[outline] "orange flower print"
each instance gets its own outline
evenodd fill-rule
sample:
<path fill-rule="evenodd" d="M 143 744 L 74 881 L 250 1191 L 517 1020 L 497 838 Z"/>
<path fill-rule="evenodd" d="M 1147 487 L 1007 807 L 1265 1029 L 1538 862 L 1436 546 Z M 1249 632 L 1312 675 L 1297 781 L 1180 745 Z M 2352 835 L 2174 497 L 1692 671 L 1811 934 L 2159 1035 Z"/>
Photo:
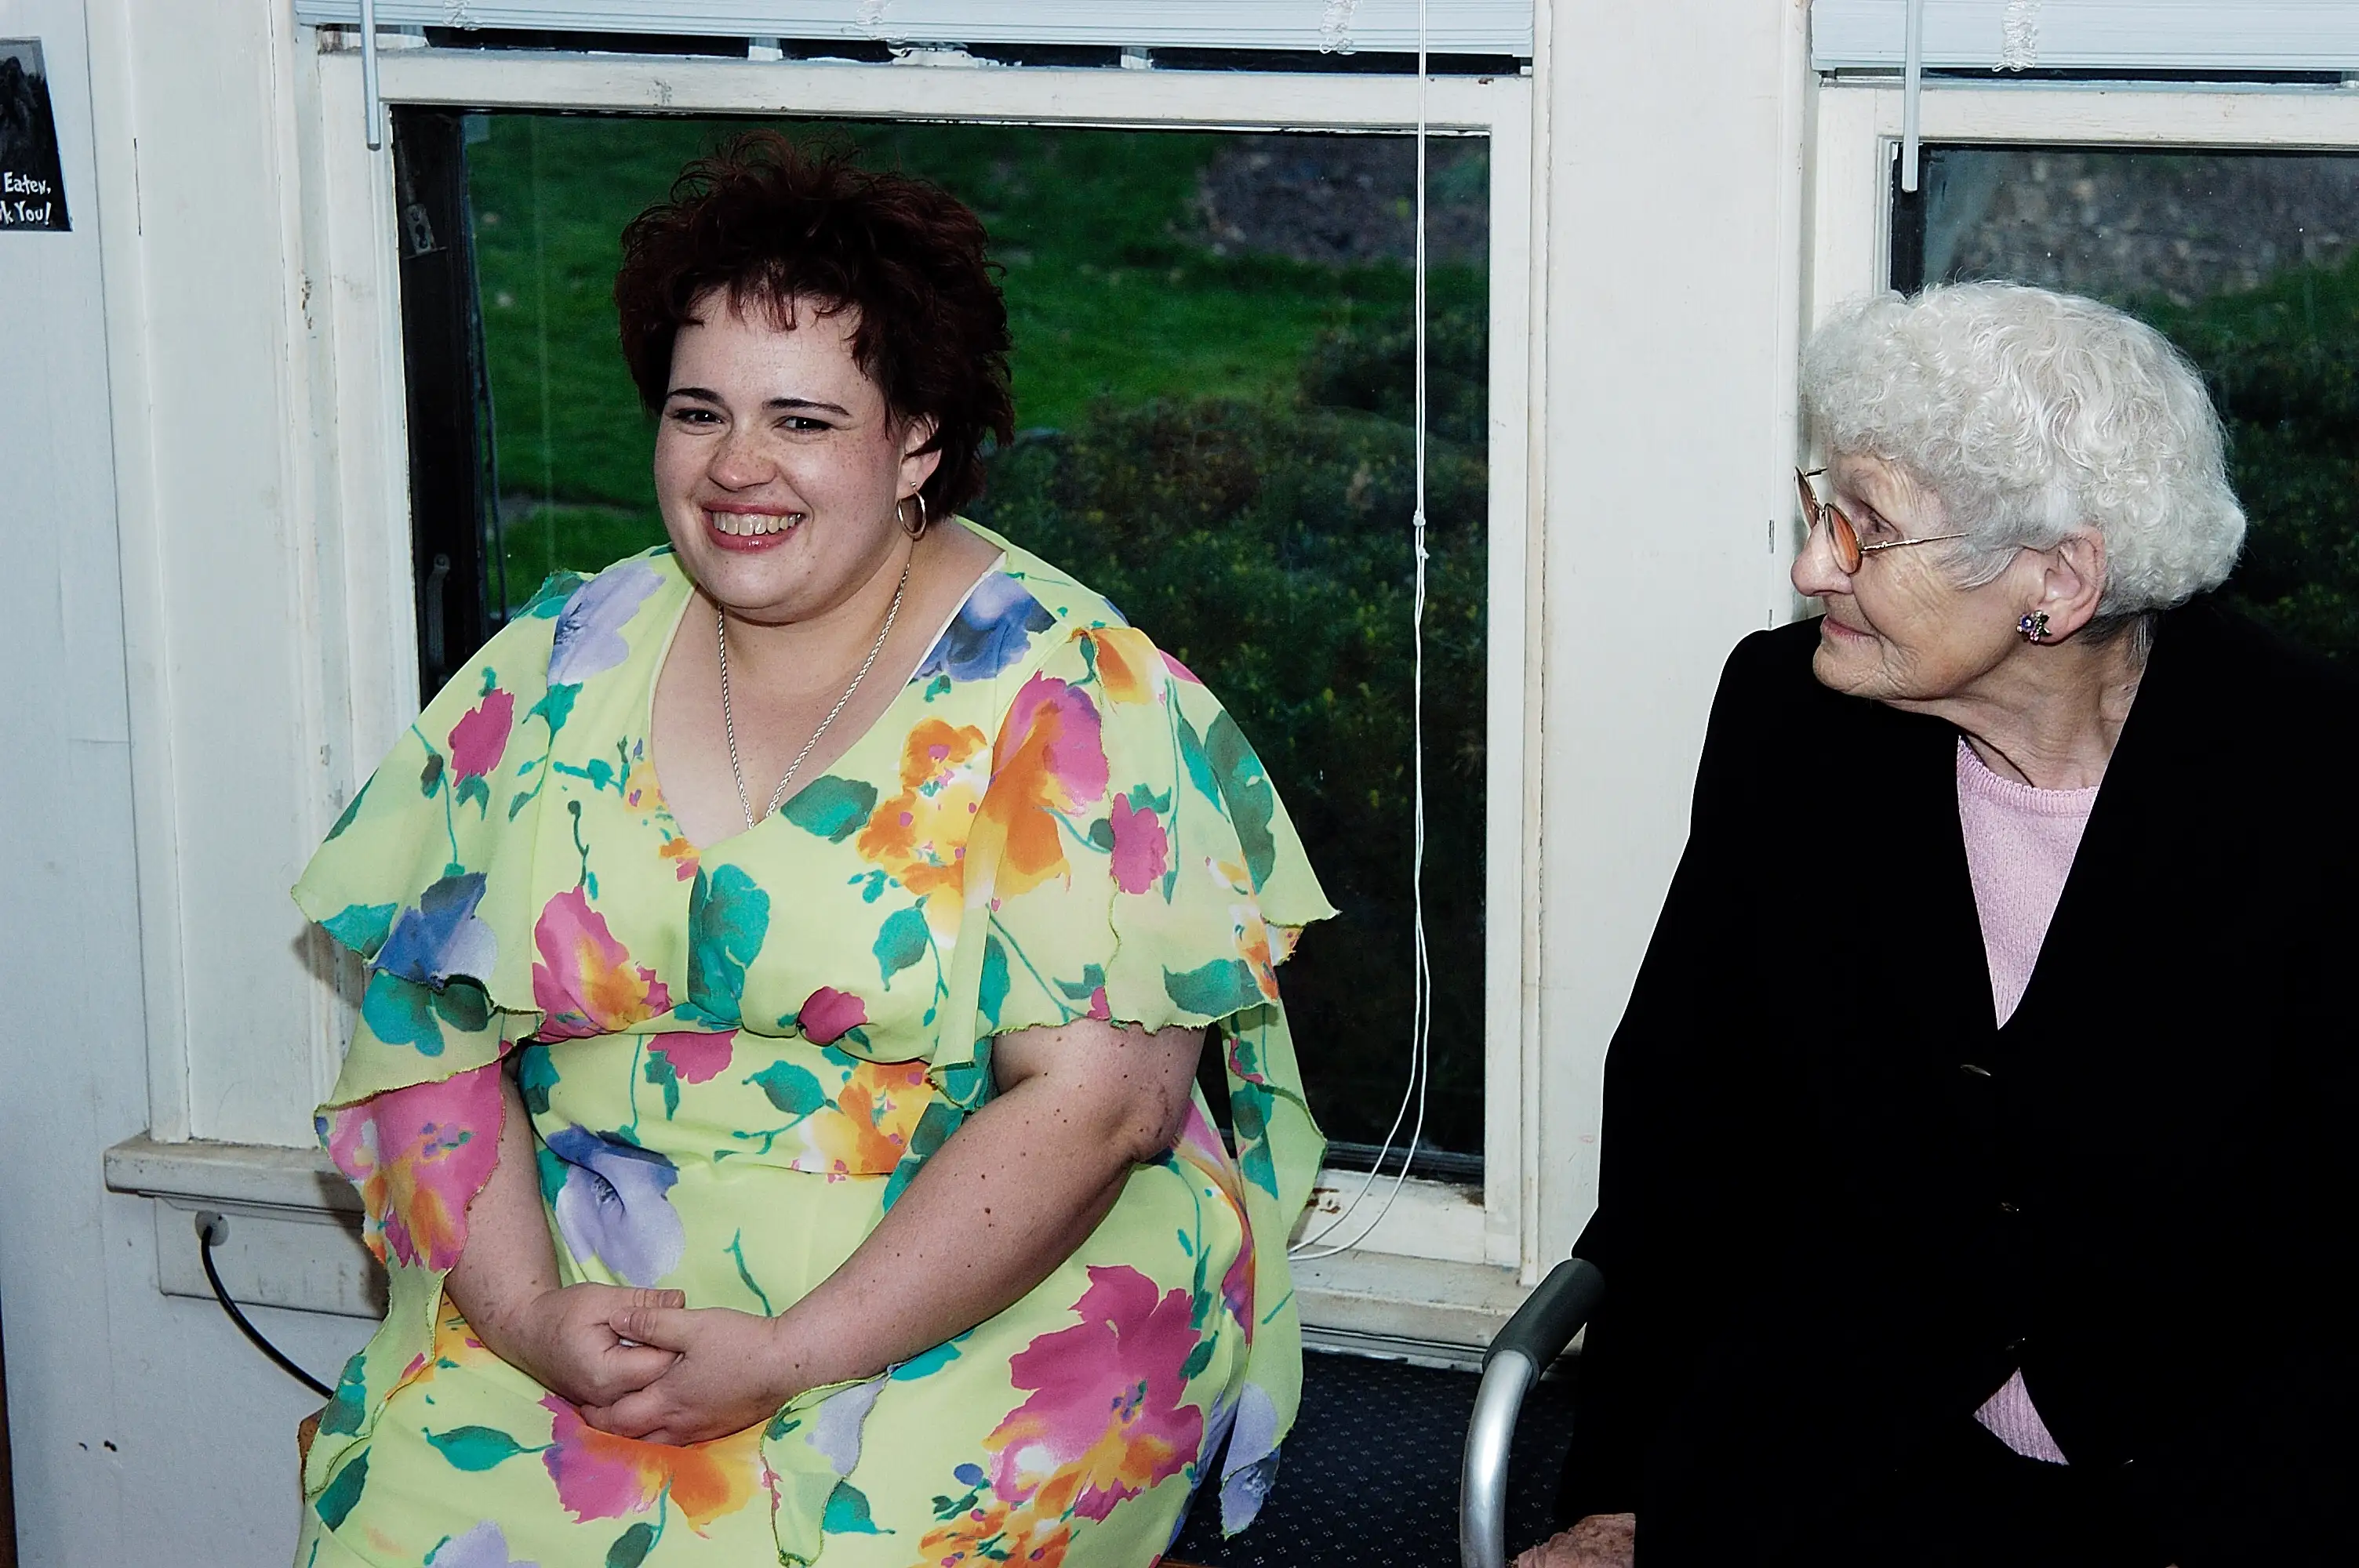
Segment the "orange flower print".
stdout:
<path fill-rule="evenodd" d="M 1079 634 L 1090 643 L 1100 684 L 1110 700 L 1117 704 L 1151 702 L 1158 697 L 1158 685 L 1154 676 L 1159 652 L 1146 634 L 1131 627 L 1104 627 L 1083 632 Z"/>
<path fill-rule="evenodd" d="M 1249 968 L 1263 996 L 1271 1002 L 1279 1000 L 1268 928 L 1256 905 L 1249 904 L 1231 905 L 1233 934 L 1239 955 Z"/>
<path fill-rule="evenodd" d="M 859 853 L 879 867 L 919 900 L 939 891 L 960 893 L 967 838 L 989 782 L 988 740 L 980 730 L 928 718 L 913 728 L 906 742 L 900 771 L 901 790 L 877 806 L 855 843 Z"/>
<path fill-rule="evenodd" d="M 539 1033 L 545 1038 L 581 1037 L 620 1032 L 670 1010 L 672 1003 L 668 989 L 651 969 L 634 962 L 625 948 L 612 935 L 603 917 L 590 906 L 585 891 L 578 887 L 549 899 L 534 928 L 539 957 L 533 969 L 535 1002 L 547 1015 Z"/>
<path fill-rule="evenodd" d="M 981 816 L 1005 838 L 993 895 L 1013 897 L 1054 878 L 1070 879 L 1071 869 L 1064 851 L 1065 827 L 1059 819 L 1102 801 L 1108 784 L 1108 765 L 1103 748 L 1100 715 L 1086 695 L 1067 682 L 1036 674 L 1019 692 L 1000 731 L 990 785 L 982 803 Z"/>
<path fill-rule="evenodd" d="M 540 1454 L 562 1505 L 579 1523 L 647 1512 L 665 1498 L 701 1536 L 711 1521 L 745 1507 L 766 1474 L 760 1449 L 762 1426 L 702 1444 L 678 1445 L 643 1442 L 608 1433 L 588 1425 L 572 1404 L 552 1394 L 539 1401 L 553 1416 L 552 1444 Z"/>
<path fill-rule="evenodd" d="M 810 1152 L 795 1162 L 796 1168 L 836 1176 L 889 1174 L 900 1164 L 922 1113 L 934 1098 L 926 1082 L 927 1062 L 879 1063 L 860 1060 L 830 1106 L 802 1123 Z"/>
<path fill-rule="evenodd" d="M 919 1558 L 925 1568 L 965 1568 L 971 1564 L 1016 1564 L 1026 1568 L 1059 1568 L 1064 1560 L 1071 1537 L 1070 1524 L 1062 1518 L 1045 1518 L 1030 1505 L 1013 1507 L 995 1499 L 978 1502 L 931 1530 L 920 1541 Z"/>

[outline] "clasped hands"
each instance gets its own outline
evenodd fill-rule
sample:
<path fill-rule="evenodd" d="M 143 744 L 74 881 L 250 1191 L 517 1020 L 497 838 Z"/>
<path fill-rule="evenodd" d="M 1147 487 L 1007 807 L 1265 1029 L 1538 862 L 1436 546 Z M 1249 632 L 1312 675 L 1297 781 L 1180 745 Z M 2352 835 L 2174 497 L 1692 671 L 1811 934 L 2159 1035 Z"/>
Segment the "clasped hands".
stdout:
<path fill-rule="evenodd" d="M 678 1445 L 723 1436 L 766 1421 L 810 1384 L 778 1321 L 725 1308 L 688 1309 L 680 1291 L 579 1283 L 543 1291 L 516 1306 L 497 1324 L 474 1325 L 489 1348 L 575 1406 L 591 1426 L 625 1437 Z"/>

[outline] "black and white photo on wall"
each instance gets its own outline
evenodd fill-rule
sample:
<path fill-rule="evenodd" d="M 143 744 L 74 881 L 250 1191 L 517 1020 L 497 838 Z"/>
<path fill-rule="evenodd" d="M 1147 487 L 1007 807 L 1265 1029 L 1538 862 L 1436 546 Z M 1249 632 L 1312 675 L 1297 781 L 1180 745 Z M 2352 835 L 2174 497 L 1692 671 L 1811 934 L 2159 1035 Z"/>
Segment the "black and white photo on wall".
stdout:
<path fill-rule="evenodd" d="M 0 38 L 0 230 L 66 231 L 70 228 L 55 124 L 39 40 Z"/>

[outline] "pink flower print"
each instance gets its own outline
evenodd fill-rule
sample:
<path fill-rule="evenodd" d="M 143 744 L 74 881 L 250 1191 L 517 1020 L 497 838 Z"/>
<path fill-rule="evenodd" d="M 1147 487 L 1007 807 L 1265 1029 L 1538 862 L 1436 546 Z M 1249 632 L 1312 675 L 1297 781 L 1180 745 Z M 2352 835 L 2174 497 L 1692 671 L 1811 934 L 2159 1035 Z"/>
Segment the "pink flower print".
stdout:
<path fill-rule="evenodd" d="M 459 779 L 488 775 L 498 766 L 512 730 L 515 703 L 514 695 L 495 687 L 454 724 L 448 736 L 452 773 Z"/>
<path fill-rule="evenodd" d="M 649 1042 L 651 1051 L 665 1057 L 679 1079 L 690 1084 L 701 1084 L 711 1080 L 727 1066 L 733 1054 L 736 1030 L 712 1033 L 675 1033 L 658 1035 Z"/>
<path fill-rule="evenodd" d="M 603 916 L 590 906 L 585 890 L 578 887 L 551 898 L 535 925 L 535 943 L 541 957 L 533 969 L 535 1003 L 547 1015 L 539 1033 L 544 1037 L 581 1037 L 617 1033 L 669 1011 L 672 1004 L 667 989 L 651 969 L 633 962 L 627 951 L 613 936 Z"/>
<path fill-rule="evenodd" d="M 359 1188 L 365 1208 L 364 1239 L 380 1260 L 441 1270 L 455 1266 L 467 1235 L 467 1207 L 495 1165 L 503 1109 L 496 1062 L 442 1080 L 392 1089 L 323 1117 L 323 1139 L 335 1165 Z"/>
<path fill-rule="evenodd" d="M 1201 687 L 1203 683 L 1182 663 L 1167 652 L 1158 651 L 1168 673 L 1185 682 Z"/>
<path fill-rule="evenodd" d="M 1145 892 L 1164 876 L 1169 865 L 1169 840 L 1167 831 L 1153 810 L 1135 808 L 1127 797 L 1116 797 L 1110 816 L 1113 839 L 1111 857 L 1113 878 L 1121 892 L 1133 894 Z"/>
<path fill-rule="evenodd" d="M 758 1424 L 736 1434 L 697 1444 L 671 1445 L 624 1438 L 589 1426 L 573 1405 L 552 1394 L 539 1401 L 552 1415 L 552 1443 L 540 1455 L 562 1505 L 579 1523 L 647 1512 L 666 1497 L 701 1536 L 712 1520 L 744 1508 L 752 1498 L 765 1473 L 759 1447 L 765 1428 Z"/>
<path fill-rule="evenodd" d="M 815 1044 L 824 1045 L 838 1040 L 851 1030 L 868 1022 L 864 1001 L 858 996 L 821 986 L 808 998 L 798 1013 L 799 1024 L 806 1037 Z"/>
<path fill-rule="evenodd" d="M 1042 1516 L 1105 1519 L 1117 1505 L 1185 1468 L 1197 1455 L 1203 1434 L 1203 1411 L 1182 1401 L 1187 1380 L 1183 1367 L 1199 1344 L 1189 1290 L 1175 1288 L 1158 1299 L 1154 1282 L 1128 1266 L 1090 1268 L 1090 1286 L 1075 1308 L 1082 1324 L 1036 1339 L 1009 1363 L 1012 1383 L 1035 1391 L 984 1440 L 994 1457 L 992 1483 L 1001 1499 L 1023 1500 Z"/>

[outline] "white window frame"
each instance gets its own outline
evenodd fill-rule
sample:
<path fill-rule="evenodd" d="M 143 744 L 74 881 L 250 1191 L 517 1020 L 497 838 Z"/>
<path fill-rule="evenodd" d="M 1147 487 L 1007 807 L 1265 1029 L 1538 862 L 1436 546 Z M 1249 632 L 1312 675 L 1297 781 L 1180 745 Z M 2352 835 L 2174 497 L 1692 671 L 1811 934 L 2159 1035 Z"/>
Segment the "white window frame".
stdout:
<path fill-rule="evenodd" d="M 1531 1207 L 1538 1151 L 1529 1108 L 1540 1043 L 1527 971 L 1539 942 L 1533 824 L 1538 717 L 1535 448 L 1538 406 L 1530 79 L 1528 75 L 1430 78 L 1425 112 L 1435 133 L 1487 135 L 1491 159 L 1485 1044 L 1485 1178 L 1482 1190 L 1414 1180 L 1358 1249 L 1301 1271 L 1308 1317 L 1361 1336 L 1419 1343 L 1480 1344 L 1543 1269 Z M 303 687 L 299 754 L 319 759 L 288 801 L 296 819 L 288 845 L 313 843 L 417 708 L 401 330 L 390 152 L 364 146 L 361 57 L 334 34 L 300 27 L 290 31 L 294 89 L 287 158 L 287 254 L 305 261 L 283 328 L 300 373 L 286 376 L 281 400 L 306 399 L 312 462 L 304 567 L 288 574 Z M 386 48 L 379 59 L 386 104 L 691 114 L 761 114 L 1170 129 L 1399 131 L 1414 126 L 1419 92 L 1414 75 L 937 67 L 927 53 L 891 65 Z M 266 1044 L 250 1029 L 159 1029 L 150 1037 L 152 1134 L 110 1157 L 110 1182 L 125 1190 L 201 1198 L 223 1182 L 218 1151 L 184 1158 L 186 1139 L 288 1148 L 310 1144 L 311 1110 L 333 1081 L 350 1015 L 326 977 L 333 960 L 290 917 L 280 889 L 237 888 L 235 918 L 205 922 L 286 993 Z M 186 956 L 203 940 L 186 906 L 220 902 L 182 840 L 143 833 L 143 866 L 172 897 L 144 902 L 150 990 L 161 1016 L 201 1021 L 213 999 Z M 223 744 L 160 679 L 150 705 L 143 818 L 175 824 L 187 773 L 220 773 Z M 273 1177 L 267 1194 L 217 1195 L 238 1202 L 306 1209 L 317 1197 Z M 284 932 L 310 957 L 319 982 L 288 984 Z M 1349 1195 L 1361 1174 L 1328 1171 L 1320 1184 Z M 157 658 L 184 656 L 196 639 L 175 633 Z M 158 557 L 170 554 L 161 515 L 152 512 Z M 324 1310 L 368 1310 L 338 1295 Z"/>

